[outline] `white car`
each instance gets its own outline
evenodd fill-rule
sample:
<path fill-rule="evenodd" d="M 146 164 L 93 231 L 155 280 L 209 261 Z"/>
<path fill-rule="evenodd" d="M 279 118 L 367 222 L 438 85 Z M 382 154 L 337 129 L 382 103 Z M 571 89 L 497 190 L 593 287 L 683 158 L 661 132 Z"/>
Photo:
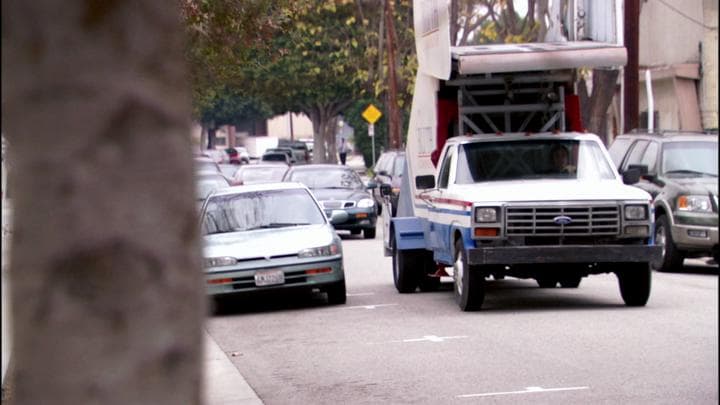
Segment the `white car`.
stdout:
<path fill-rule="evenodd" d="M 318 289 L 326 293 L 329 304 L 342 304 L 346 302 L 346 291 L 341 240 L 316 200 L 306 187 L 298 183 L 270 183 L 256 185 L 232 187 L 217 191 L 208 197 L 201 211 L 201 227 L 203 235 L 205 276 L 207 293 L 213 296 L 225 296 L 260 291 L 298 289 L 313 290 Z M 344 211 L 333 212 L 333 219 L 343 221 Z"/>

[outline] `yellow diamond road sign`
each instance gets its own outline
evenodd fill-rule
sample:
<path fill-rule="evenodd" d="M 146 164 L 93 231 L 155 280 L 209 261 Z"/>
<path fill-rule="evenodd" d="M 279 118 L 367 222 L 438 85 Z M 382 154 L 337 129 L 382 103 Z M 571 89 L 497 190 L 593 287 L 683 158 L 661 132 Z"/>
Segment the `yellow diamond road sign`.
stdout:
<path fill-rule="evenodd" d="M 368 122 L 373 125 L 382 115 L 381 111 L 376 108 L 373 104 L 370 104 L 362 113 L 362 117 Z"/>

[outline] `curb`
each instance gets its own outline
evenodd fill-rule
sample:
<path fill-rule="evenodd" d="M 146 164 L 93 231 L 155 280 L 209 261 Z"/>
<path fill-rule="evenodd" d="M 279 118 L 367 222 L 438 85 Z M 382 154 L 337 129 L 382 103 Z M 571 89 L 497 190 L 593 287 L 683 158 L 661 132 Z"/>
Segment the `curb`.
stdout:
<path fill-rule="evenodd" d="M 264 404 L 246 381 L 242 375 L 206 330 L 204 330 L 205 337 L 204 342 L 205 359 L 204 386 L 204 403 L 207 405 L 262 405 Z"/>

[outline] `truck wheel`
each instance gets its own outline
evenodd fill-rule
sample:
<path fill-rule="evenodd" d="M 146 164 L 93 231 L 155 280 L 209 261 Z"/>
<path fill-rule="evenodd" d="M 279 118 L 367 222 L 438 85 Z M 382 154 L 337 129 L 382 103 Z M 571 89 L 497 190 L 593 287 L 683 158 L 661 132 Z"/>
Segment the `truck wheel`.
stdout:
<path fill-rule="evenodd" d="M 644 306 L 647 302 L 651 289 L 651 270 L 648 263 L 628 263 L 623 265 L 622 269 L 615 272 L 618 278 L 620 291 L 622 298 L 627 306 Z"/>
<path fill-rule="evenodd" d="M 364 239 L 374 239 L 376 235 L 376 228 L 366 228 L 364 229 L 363 230 L 363 235 Z"/>
<path fill-rule="evenodd" d="M 391 248 L 393 252 L 393 269 L 394 283 L 399 293 L 411 293 L 415 291 L 418 285 L 418 272 L 419 264 L 413 251 L 409 250 L 399 250 L 396 246 L 394 237 L 391 237 Z"/>
<path fill-rule="evenodd" d="M 681 270 L 682 268 L 684 258 L 681 252 L 677 250 L 672 239 L 670 223 L 666 215 L 661 215 L 656 219 L 654 236 L 656 244 L 662 246 L 662 254 L 659 261 L 651 263 L 652 269 L 659 271 L 668 271 Z"/>
<path fill-rule="evenodd" d="M 328 304 L 332 305 L 345 304 L 346 302 L 346 288 L 345 281 L 343 280 L 334 284 L 326 288 Z"/>
<path fill-rule="evenodd" d="M 455 281 L 454 288 L 454 296 L 461 310 L 466 311 L 470 311 L 479 310 L 483 304 L 485 292 L 485 284 L 484 275 L 476 269 L 468 265 L 462 240 L 458 239 L 455 244 L 455 260 L 453 266 L 453 276 Z"/>

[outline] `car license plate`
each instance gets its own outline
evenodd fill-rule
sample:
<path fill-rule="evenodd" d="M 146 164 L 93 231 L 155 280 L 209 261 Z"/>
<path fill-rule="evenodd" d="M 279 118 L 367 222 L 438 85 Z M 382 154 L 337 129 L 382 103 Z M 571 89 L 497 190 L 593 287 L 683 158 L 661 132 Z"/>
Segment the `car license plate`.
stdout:
<path fill-rule="evenodd" d="M 254 277 L 256 286 L 264 286 L 282 284 L 284 283 L 284 274 L 282 270 L 270 270 L 266 271 L 260 271 L 256 272 Z"/>

